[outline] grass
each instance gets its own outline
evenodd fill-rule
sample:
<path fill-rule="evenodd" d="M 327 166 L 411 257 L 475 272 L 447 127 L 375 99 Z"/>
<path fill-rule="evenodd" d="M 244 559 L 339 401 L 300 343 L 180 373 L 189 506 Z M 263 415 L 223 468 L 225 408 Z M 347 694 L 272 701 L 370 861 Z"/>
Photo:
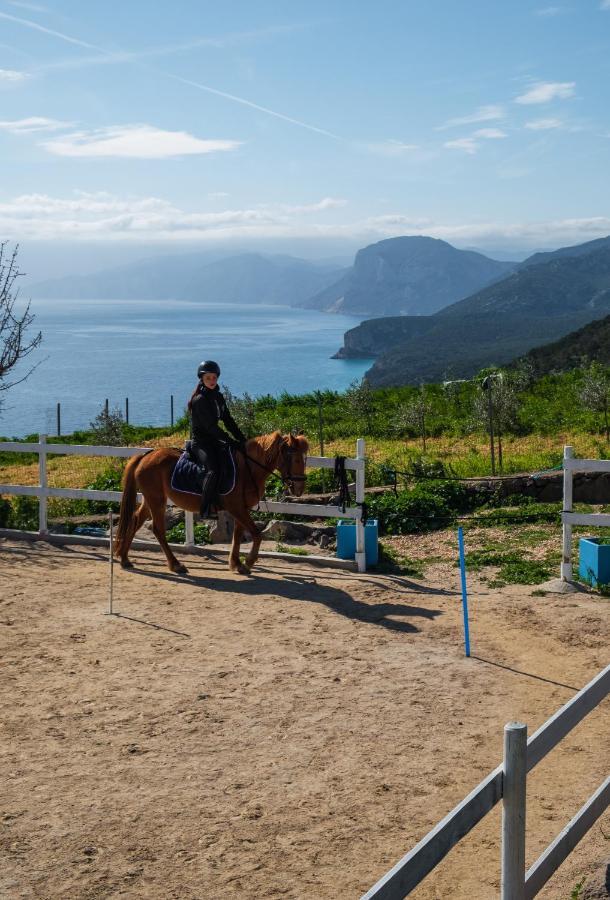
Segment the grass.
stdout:
<path fill-rule="evenodd" d="M 405 555 L 399 553 L 389 546 L 380 541 L 379 548 L 378 564 L 374 567 L 376 571 L 385 574 L 396 574 L 419 578 L 424 578 L 424 562 L 420 560 L 415 560 Z"/>
<path fill-rule="evenodd" d="M 276 546 L 276 552 L 286 553 L 298 556 L 308 556 L 310 552 L 301 547 L 288 546 L 280 542 L 278 542 Z"/>

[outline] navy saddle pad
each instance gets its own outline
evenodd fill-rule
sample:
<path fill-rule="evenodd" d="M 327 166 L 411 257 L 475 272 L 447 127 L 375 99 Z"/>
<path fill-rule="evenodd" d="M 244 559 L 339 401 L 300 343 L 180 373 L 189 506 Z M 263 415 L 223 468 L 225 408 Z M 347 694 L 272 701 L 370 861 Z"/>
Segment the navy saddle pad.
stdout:
<path fill-rule="evenodd" d="M 188 451 L 186 449 L 181 455 L 173 471 L 171 479 L 171 486 L 172 490 L 182 493 L 201 495 L 203 480 L 206 470 L 193 461 Z M 236 470 L 234 457 L 232 449 L 228 446 L 222 455 L 223 459 L 218 488 L 219 495 L 225 495 L 231 492 L 235 487 Z"/>

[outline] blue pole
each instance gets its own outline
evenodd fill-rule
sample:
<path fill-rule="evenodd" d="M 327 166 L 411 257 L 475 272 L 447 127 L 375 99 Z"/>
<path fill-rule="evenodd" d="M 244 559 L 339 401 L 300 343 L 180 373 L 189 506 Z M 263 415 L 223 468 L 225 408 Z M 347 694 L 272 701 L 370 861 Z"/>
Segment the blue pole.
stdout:
<path fill-rule="evenodd" d="M 464 547 L 463 528 L 459 525 L 458 531 L 459 557 L 460 561 L 461 581 L 463 610 L 464 628 L 465 653 L 466 657 L 470 657 L 470 641 L 469 632 L 468 609 L 468 602 L 466 580 L 466 573 Z"/>

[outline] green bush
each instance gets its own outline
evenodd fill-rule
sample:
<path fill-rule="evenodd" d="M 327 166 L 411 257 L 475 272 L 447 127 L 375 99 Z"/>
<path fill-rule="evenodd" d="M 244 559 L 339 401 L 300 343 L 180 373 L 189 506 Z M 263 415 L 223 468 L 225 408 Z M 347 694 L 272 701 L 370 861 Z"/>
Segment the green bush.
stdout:
<path fill-rule="evenodd" d="M 169 543 L 184 543 L 186 538 L 185 535 L 185 526 L 184 522 L 180 522 L 166 531 L 166 537 Z M 205 544 L 210 543 L 210 535 L 208 526 L 203 523 L 194 523 L 194 538 L 196 544 Z"/>
<path fill-rule="evenodd" d="M 444 528 L 454 522 L 458 514 L 469 511 L 473 499 L 462 485 L 454 481 L 441 481 L 417 484 L 412 490 L 403 490 L 396 493 L 387 492 L 367 499 L 367 509 L 369 517 L 378 519 L 380 534 L 404 534 Z"/>
<path fill-rule="evenodd" d="M 10 519 L 11 513 L 11 505 L 8 500 L 0 498 L 0 527 L 8 527 Z"/>
<path fill-rule="evenodd" d="M 39 525 L 39 504 L 37 499 L 32 497 L 19 495 L 13 498 L 11 505 L 11 509 L 8 521 L 9 527 L 20 530 L 31 531 L 38 531 Z"/>

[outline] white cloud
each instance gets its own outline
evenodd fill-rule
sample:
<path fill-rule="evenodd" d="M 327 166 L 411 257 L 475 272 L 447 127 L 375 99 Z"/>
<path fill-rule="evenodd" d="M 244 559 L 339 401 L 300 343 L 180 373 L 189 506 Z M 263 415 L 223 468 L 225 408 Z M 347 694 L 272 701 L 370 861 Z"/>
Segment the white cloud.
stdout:
<path fill-rule="evenodd" d="M 29 77 L 26 73 L 18 71 L 0 68 L 0 83 L 3 82 L 16 83 L 24 80 Z"/>
<path fill-rule="evenodd" d="M 505 113 L 504 108 L 500 105 L 486 105 L 480 107 L 472 114 L 462 117 L 452 118 L 442 125 L 437 127 L 436 130 L 444 130 L 450 128 L 487 121 L 499 120 L 505 118 Z"/>
<path fill-rule="evenodd" d="M 30 117 L 19 120 L 5 121 L 0 121 L 0 129 L 13 134 L 25 134 L 39 132 L 60 130 L 73 126 L 73 123 L 65 122 L 43 117 Z"/>
<path fill-rule="evenodd" d="M 610 0 L 601 0 L 600 5 L 600 9 L 603 10 L 610 10 Z"/>
<path fill-rule="evenodd" d="M 370 152 L 384 156 L 395 157 L 399 157 L 413 152 L 419 150 L 419 146 L 414 144 L 409 144 L 393 139 L 389 139 L 385 141 L 375 142 L 371 142 L 365 145 Z"/>
<path fill-rule="evenodd" d="M 541 82 L 536 84 L 523 94 L 515 98 L 515 102 L 524 105 L 547 103 L 553 100 L 560 99 L 567 99 L 574 96 L 575 90 L 575 82 Z"/>
<path fill-rule="evenodd" d="M 479 148 L 480 145 L 471 137 L 466 137 L 450 141 L 443 143 L 445 148 L 459 150 L 471 155 L 475 154 Z"/>
<path fill-rule="evenodd" d="M 302 218 L 325 213 L 344 205 L 345 201 L 339 198 L 327 197 L 309 204 L 261 204 L 247 209 L 229 209 L 219 212 L 197 211 L 185 211 L 158 197 L 120 197 L 104 192 L 93 193 L 77 192 L 70 198 L 53 197 L 45 194 L 26 194 L 0 204 L 0 233 L 9 233 L 18 238 L 55 239 L 68 238 L 113 240 L 118 239 L 179 241 L 183 238 L 189 240 L 200 238 L 263 234 L 278 235 L 307 227 L 302 223 Z M 315 232 L 319 225 L 309 225 Z"/>
<path fill-rule="evenodd" d="M 88 132 L 77 132 L 41 143 L 44 148 L 55 155 L 70 157 L 89 158 L 114 157 L 148 159 L 163 159 L 177 156 L 235 150 L 242 142 L 232 140 L 200 139 L 185 132 L 166 131 L 147 125 L 127 125 L 110 127 Z"/>
<path fill-rule="evenodd" d="M 542 17 L 555 17 L 562 14 L 566 12 L 565 8 L 558 6 L 549 6 L 535 10 L 535 15 Z"/>
<path fill-rule="evenodd" d="M 306 204 L 262 204 L 248 208 L 209 212 L 205 210 L 183 210 L 159 197 L 118 196 L 107 193 L 76 192 L 68 197 L 54 197 L 42 194 L 22 195 L 0 204 L 0 233 L 9 233 L 16 239 L 59 240 L 63 239 L 176 243 L 220 241 L 231 238 L 340 237 L 361 240 L 363 245 L 382 238 L 410 234 L 420 234 L 443 239 L 460 246 L 554 247 L 587 241 L 610 233 L 610 217 L 605 216 L 532 222 L 452 222 L 436 221 L 399 210 L 389 214 L 340 222 L 329 220 L 328 215 L 344 201 L 330 197 Z"/>
<path fill-rule="evenodd" d="M 502 139 L 507 137 L 506 132 L 500 129 L 494 128 L 483 128 L 475 131 L 473 136 L 484 139 Z"/>
<path fill-rule="evenodd" d="M 530 121 L 525 123 L 524 127 L 531 130 L 537 131 L 557 129 L 563 127 L 563 122 L 556 118 L 551 118 L 550 117 Z"/>

